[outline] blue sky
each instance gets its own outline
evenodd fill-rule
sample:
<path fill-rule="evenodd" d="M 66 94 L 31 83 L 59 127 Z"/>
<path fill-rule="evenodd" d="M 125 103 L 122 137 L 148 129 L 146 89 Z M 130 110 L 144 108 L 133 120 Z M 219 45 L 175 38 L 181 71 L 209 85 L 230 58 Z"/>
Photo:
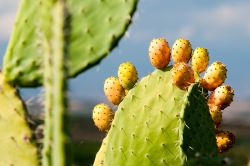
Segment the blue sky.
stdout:
<path fill-rule="evenodd" d="M 120 42 L 118 47 L 113 50 L 111 54 L 98 65 L 83 73 L 76 78 L 70 81 L 70 95 L 75 98 L 87 98 L 100 99 L 104 98 L 103 89 L 103 82 L 105 78 L 116 74 L 119 64 L 125 61 L 130 61 L 134 63 L 138 70 L 140 78 L 153 71 L 148 59 L 148 46 L 152 38 L 161 37 L 165 37 L 169 42 L 171 46 L 176 38 L 184 37 L 191 41 L 193 48 L 198 47 L 207 47 L 210 53 L 210 64 L 216 60 L 222 61 L 227 65 L 228 71 L 228 78 L 225 82 L 235 88 L 237 99 L 250 99 L 250 71 L 249 67 L 250 59 L 250 1 L 244 0 L 232 0 L 210 1 L 206 0 L 200 1 L 191 0 L 187 1 L 151 0 L 141 0 L 139 4 L 138 9 L 133 19 L 133 23 L 130 27 L 125 37 Z M 8 1 L 4 0 L 0 0 L 0 55 L 3 56 L 11 30 L 12 25 L 17 7 L 18 0 L 14 0 Z M 28 96 L 40 90 L 23 90 L 24 95 Z"/>

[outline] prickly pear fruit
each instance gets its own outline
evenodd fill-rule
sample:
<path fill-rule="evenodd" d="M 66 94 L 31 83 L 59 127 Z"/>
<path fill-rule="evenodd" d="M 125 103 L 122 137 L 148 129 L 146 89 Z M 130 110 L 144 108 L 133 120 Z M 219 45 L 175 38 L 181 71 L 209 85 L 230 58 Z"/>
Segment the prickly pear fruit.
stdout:
<path fill-rule="evenodd" d="M 128 89 L 125 89 L 125 95 L 127 95 L 129 91 Z"/>
<path fill-rule="evenodd" d="M 187 63 L 190 60 L 192 51 L 192 47 L 190 42 L 188 41 L 190 40 L 182 39 L 177 39 L 173 45 L 172 50 L 172 58 L 174 63 L 183 62 Z"/>
<path fill-rule="evenodd" d="M 218 149 L 220 153 L 227 151 L 232 147 L 235 142 L 235 137 L 231 132 L 227 131 L 218 131 L 216 134 L 216 140 Z"/>
<path fill-rule="evenodd" d="M 114 77 L 110 77 L 106 79 L 104 85 L 104 92 L 109 101 L 111 101 L 113 104 L 118 105 L 123 99 L 125 95 L 125 93 L 124 89 L 120 83 L 118 79 L 119 78 Z"/>
<path fill-rule="evenodd" d="M 213 90 L 215 89 L 222 84 L 223 84 L 227 76 L 227 71 L 226 67 L 222 62 L 216 61 L 210 65 L 206 71 L 206 72 L 203 79 L 201 81 L 202 86 L 206 88 L 208 90 Z"/>
<path fill-rule="evenodd" d="M 195 82 L 194 76 L 194 72 L 191 67 L 187 64 L 183 62 L 182 62 L 174 64 L 174 65 L 171 72 L 172 78 L 172 82 L 181 89 L 185 90 L 186 89 L 187 89 L 189 85 Z"/>
<path fill-rule="evenodd" d="M 98 104 L 94 107 L 92 117 L 95 124 L 101 132 L 102 131 L 108 131 L 111 125 L 112 119 L 113 121 L 114 114 L 113 110 L 107 105 L 103 103 L 99 104 Z"/>
<path fill-rule="evenodd" d="M 131 89 L 137 81 L 138 80 L 138 76 L 137 71 L 134 65 L 130 62 L 126 62 L 121 64 L 120 65 L 118 71 L 118 77 L 120 82 L 124 89 Z"/>
<path fill-rule="evenodd" d="M 218 106 L 221 110 L 225 109 L 226 107 L 230 105 L 233 100 L 234 95 L 234 91 L 232 87 L 228 85 L 222 85 L 218 87 L 213 91 L 208 100 L 208 104 L 210 105 L 214 105 Z"/>
<path fill-rule="evenodd" d="M 222 119 L 222 112 L 219 108 L 219 107 L 212 105 L 210 107 L 209 105 L 209 110 L 211 117 L 214 122 L 216 128 L 218 128 L 221 123 Z"/>
<path fill-rule="evenodd" d="M 151 64 L 155 67 L 161 69 L 167 66 L 170 60 L 170 49 L 167 41 L 163 38 L 156 38 L 151 41 L 149 48 L 149 56 Z"/>
<path fill-rule="evenodd" d="M 209 54 L 207 49 L 205 48 L 201 48 L 199 47 L 195 49 L 193 53 L 191 63 L 193 70 L 199 73 L 204 72 L 209 62 Z"/>

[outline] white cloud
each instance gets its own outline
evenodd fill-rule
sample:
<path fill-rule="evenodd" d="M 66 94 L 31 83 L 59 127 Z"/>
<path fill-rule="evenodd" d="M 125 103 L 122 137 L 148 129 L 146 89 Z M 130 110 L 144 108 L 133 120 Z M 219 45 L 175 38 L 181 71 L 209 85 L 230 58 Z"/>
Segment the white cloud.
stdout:
<path fill-rule="evenodd" d="M 213 8 L 204 9 L 199 11 L 192 12 L 188 19 L 188 24 L 184 25 L 179 31 L 180 34 L 188 35 L 188 37 L 197 35 L 201 35 L 208 40 L 218 40 L 226 37 L 232 35 L 239 35 L 246 36 L 246 35 L 250 36 L 250 22 L 249 18 L 250 14 L 250 3 L 241 3 L 237 4 L 225 4 L 217 6 Z"/>

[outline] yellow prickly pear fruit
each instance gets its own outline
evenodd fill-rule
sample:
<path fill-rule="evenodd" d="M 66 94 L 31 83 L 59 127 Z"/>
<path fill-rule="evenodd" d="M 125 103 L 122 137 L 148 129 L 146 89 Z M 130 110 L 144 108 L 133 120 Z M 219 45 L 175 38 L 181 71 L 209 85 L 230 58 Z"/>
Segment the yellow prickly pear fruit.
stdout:
<path fill-rule="evenodd" d="M 235 137 L 231 132 L 227 131 L 218 131 L 216 134 L 216 140 L 218 149 L 220 153 L 227 151 L 232 147 L 235 142 Z"/>
<path fill-rule="evenodd" d="M 199 73 L 204 72 L 209 62 L 209 54 L 207 49 L 205 48 L 201 48 L 199 47 L 195 49 L 193 53 L 191 63 L 193 70 Z"/>
<path fill-rule="evenodd" d="M 128 89 L 125 89 L 125 95 L 127 95 L 129 91 Z"/>
<path fill-rule="evenodd" d="M 202 86 L 206 88 L 208 90 L 213 90 L 215 89 L 222 84 L 223 84 L 227 76 L 227 71 L 226 66 L 221 62 L 217 61 L 213 63 L 207 68 L 205 75 L 201 81 Z"/>
<path fill-rule="evenodd" d="M 110 77 L 106 79 L 104 83 L 104 92 L 109 101 L 116 105 L 118 105 L 123 99 L 125 95 L 125 92 L 123 88 L 118 79 L 119 78 L 114 77 Z"/>
<path fill-rule="evenodd" d="M 130 89 L 134 86 L 138 79 L 138 76 L 137 71 L 134 65 L 130 62 L 126 62 L 121 64 L 120 63 L 118 70 L 118 77 L 120 82 L 124 89 Z"/>
<path fill-rule="evenodd" d="M 191 67 L 187 64 L 183 62 L 179 62 L 181 63 L 175 63 L 171 71 L 172 79 L 173 84 L 174 84 L 179 87 L 179 88 L 184 90 L 188 88 L 189 85 L 195 82 L 194 76 L 194 72 Z"/>
<path fill-rule="evenodd" d="M 92 118 L 95 124 L 100 131 L 108 131 L 111 125 L 112 119 L 113 121 L 114 113 L 111 108 L 107 105 L 103 103 L 99 104 L 97 104 L 94 108 L 92 114 Z"/>
<path fill-rule="evenodd" d="M 211 105 L 209 107 L 209 111 L 212 119 L 214 122 L 216 128 L 218 128 L 222 121 L 222 112 L 219 108 L 219 107 Z"/>
<path fill-rule="evenodd" d="M 218 87 L 211 93 L 211 94 L 208 100 L 208 104 L 210 105 L 214 105 L 218 106 L 221 110 L 225 109 L 226 107 L 230 105 L 233 100 L 234 95 L 234 91 L 232 87 L 228 85 L 222 85 Z"/>
<path fill-rule="evenodd" d="M 149 56 L 151 64 L 155 67 L 161 69 L 167 66 L 170 60 L 170 49 L 167 41 L 163 38 L 156 38 L 151 41 L 149 48 Z"/>
<path fill-rule="evenodd" d="M 173 45 L 172 50 L 172 58 L 174 63 L 183 62 L 187 63 L 190 60 L 192 51 L 192 47 L 190 42 L 188 41 L 190 40 L 182 39 L 177 39 Z"/>

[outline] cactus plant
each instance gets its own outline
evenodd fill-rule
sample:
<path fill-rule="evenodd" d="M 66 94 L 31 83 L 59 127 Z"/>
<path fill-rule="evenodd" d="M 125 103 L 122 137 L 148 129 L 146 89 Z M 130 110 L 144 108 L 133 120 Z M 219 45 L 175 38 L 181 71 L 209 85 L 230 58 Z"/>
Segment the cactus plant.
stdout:
<path fill-rule="evenodd" d="M 34 2 L 30 0 L 22 0 L 21 5 L 16 20 L 11 38 L 5 55 L 3 72 L 5 80 L 10 83 L 21 86 L 38 86 L 43 84 L 45 88 L 45 123 L 42 165 L 48 166 L 53 165 L 63 166 L 64 165 L 70 165 L 70 157 L 68 149 L 69 137 L 67 126 L 67 94 L 66 96 L 67 85 L 66 78 L 75 76 L 81 72 L 96 64 L 116 46 L 119 40 L 124 34 L 128 26 L 131 22 L 131 17 L 136 8 L 137 0 L 105 0 L 86 0 L 82 1 L 72 0 L 39 0 Z M 33 158 L 29 161 L 32 163 Z M 33 165 L 37 165 L 34 161 Z M 1 162 L 3 157 L 0 157 Z M 5 123 L 2 125 L 9 125 Z"/>
<path fill-rule="evenodd" d="M 74 0 L 65 0 L 66 9 L 68 14 L 67 20 L 69 25 L 66 31 L 67 35 L 67 58 L 68 72 L 69 76 L 74 76 L 94 65 L 107 55 L 117 43 L 124 34 L 131 20 L 131 16 L 135 10 L 137 2 L 137 0 L 86 0 L 82 1 Z M 37 86 L 42 84 L 43 70 L 43 58 L 45 50 L 42 43 L 44 39 L 41 36 L 41 34 L 47 37 L 51 38 L 51 31 L 50 27 L 52 26 L 51 17 L 51 11 L 57 0 L 39 0 L 35 1 L 29 0 L 22 0 L 15 24 L 12 36 L 5 55 L 4 62 L 4 73 L 7 80 L 21 86 Z"/>
<path fill-rule="evenodd" d="M 27 117 L 27 113 L 24 105 L 18 94 L 18 91 L 12 86 L 7 83 L 4 78 L 1 72 L 0 74 L 0 100 L 1 104 L 0 115 L 0 134 L 1 132 L 0 141 L 1 152 L 0 159 L 0 165 L 11 165 L 16 166 L 20 165 L 27 166 L 38 166 L 38 157 L 37 150 L 33 141 L 31 129 L 26 121 Z"/>
<path fill-rule="evenodd" d="M 174 59 L 174 65 L 156 70 L 147 76 L 141 79 L 126 95 L 119 105 L 110 129 L 102 144 L 97 156 L 93 166 L 125 165 L 143 165 L 147 166 L 156 165 L 223 165 L 223 161 L 217 154 L 223 152 L 231 148 L 234 143 L 234 136 L 232 133 L 218 130 L 222 119 L 221 103 L 227 102 L 226 107 L 233 101 L 233 92 L 232 88 L 218 87 L 219 91 L 226 89 L 228 93 L 222 95 L 216 91 L 209 93 L 202 84 L 204 80 L 200 78 L 199 71 L 195 71 L 186 63 L 189 58 L 185 58 L 184 62 L 177 62 Z M 191 45 L 189 41 L 177 40 L 172 49 L 176 51 L 176 46 L 180 43 L 189 46 L 185 51 L 173 53 L 181 58 L 185 55 L 191 54 Z M 197 61 L 197 66 L 201 65 L 202 61 Z M 157 54 L 153 54 L 160 57 L 163 55 Z M 216 104 L 215 100 L 220 102 Z M 151 54 L 150 48 L 148 53 Z M 181 45 L 179 49 L 183 49 Z M 222 133 L 228 133 L 223 135 Z"/>
<path fill-rule="evenodd" d="M 106 146 L 107 146 L 106 154 L 104 157 L 104 165 L 123 165 L 123 163 L 130 165 L 181 165 L 194 160 L 198 160 L 197 153 L 200 157 L 215 158 L 219 165 L 220 159 L 217 160 L 217 150 L 215 136 L 215 129 L 209 113 L 205 97 L 203 96 L 202 91 L 198 84 L 194 84 L 186 91 L 180 89 L 171 83 L 171 66 L 163 70 L 157 70 L 141 80 L 130 92 L 124 99 L 119 106 L 110 130 L 108 133 Z"/>

